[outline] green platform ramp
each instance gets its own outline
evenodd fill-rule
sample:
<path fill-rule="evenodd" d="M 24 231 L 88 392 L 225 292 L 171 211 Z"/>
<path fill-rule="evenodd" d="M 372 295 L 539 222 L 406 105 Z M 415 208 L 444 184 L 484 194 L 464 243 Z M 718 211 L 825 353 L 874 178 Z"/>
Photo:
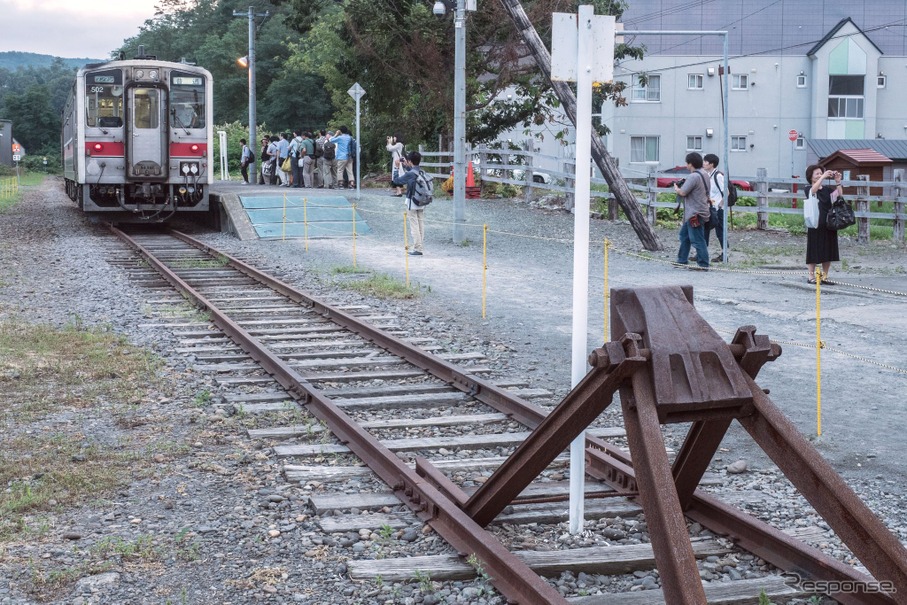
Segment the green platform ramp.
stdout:
<path fill-rule="evenodd" d="M 370 228 L 357 211 L 354 218 L 353 206 L 345 197 L 339 196 L 311 197 L 287 194 L 286 198 L 282 196 L 240 196 L 240 200 L 258 236 L 263 239 L 280 238 L 299 238 L 352 237 L 354 226 L 357 235 L 364 235 L 370 233 Z"/>

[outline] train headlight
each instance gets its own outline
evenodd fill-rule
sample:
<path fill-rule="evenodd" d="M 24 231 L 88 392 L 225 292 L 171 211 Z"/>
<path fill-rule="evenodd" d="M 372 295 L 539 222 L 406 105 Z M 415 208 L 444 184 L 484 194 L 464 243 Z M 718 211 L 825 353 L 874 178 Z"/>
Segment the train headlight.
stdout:
<path fill-rule="evenodd" d="M 157 79 L 158 75 L 158 72 L 155 70 L 151 70 L 149 73 L 149 78 L 153 79 Z"/>
<path fill-rule="evenodd" d="M 199 150 L 199 145 L 195 144 L 193 144 L 192 146 L 191 144 L 190 150 L 193 152 L 198 152 Z"/>
<path fill-rule="evenodd" d="M 135 77 L 138 79 L 140 79 L 144 77 L 144 75 L 145 75 L 143 70 L 140 69 L 135 71 Z"/>
<path fill-rule="evenodd" d="M 103 144 L 99 143 L 95 143 L 92 147 L 93 151 L 97 152 L 101 152 L 104 148 Z"/>

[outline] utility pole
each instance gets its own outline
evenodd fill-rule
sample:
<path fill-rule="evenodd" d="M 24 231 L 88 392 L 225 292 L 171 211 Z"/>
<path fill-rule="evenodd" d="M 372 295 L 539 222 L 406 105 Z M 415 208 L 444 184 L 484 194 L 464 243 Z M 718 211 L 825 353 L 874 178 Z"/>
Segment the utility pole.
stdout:
<path fill-rule="evenodd" d="M 249 137 L 248 144 L 250 149 L 255 149 L 258 143 L 257 138 L 256 76 L 255 67 L 255 31 L 256 25 L 255 21 L 256 17 L 268 18 L 270 12 L 258 13 L 254 12 L 254 7 L 250 6 L 247 12 L 236 11 L 232 12 L 234 17 L 244 17 L 248 19 L 248 59 L 249 103 Z M 259 164 L 258 170 L 262 169 Z M 257 155 L 253 153 L 253 158 Z"/>

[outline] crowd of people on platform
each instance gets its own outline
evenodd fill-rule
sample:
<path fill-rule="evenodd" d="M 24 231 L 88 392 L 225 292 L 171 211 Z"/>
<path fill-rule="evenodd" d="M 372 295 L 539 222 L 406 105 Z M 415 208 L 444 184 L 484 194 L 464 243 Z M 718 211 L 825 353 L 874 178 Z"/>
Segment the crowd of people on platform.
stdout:
<path fill-rule="evenodd" d="M 355 189 L 355 169 L 357 141 L 351 136 L 347 126 L 342 126 L 331 135 L 324 129 L 315 133 L 299 129 L 291 133 L 281 133 L 262 138 L 257 155 L 250 147 L 245 139 L 241 139 L 242 147 L 240 165 L 244 185 L 250 184 L 250 177 L 260 185 L 270 185 L 297 188 L 325 188 L 329 189 L 346 188 Z"/>

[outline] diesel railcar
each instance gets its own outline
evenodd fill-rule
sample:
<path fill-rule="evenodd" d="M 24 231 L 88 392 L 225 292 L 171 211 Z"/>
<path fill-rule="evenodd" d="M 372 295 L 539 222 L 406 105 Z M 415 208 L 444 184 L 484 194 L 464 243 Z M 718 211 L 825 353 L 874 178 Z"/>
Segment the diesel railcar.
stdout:
<path fill-rule="evenodd" d="M 209 208 L 209 187 L 213 180 L 212 142 L 213 98 L 211 74 L 205 69 L 189 64 L 160 61 L 153 57 L 142 56 L 132 60 L 118 60 L 88 66 L 79 70 L 64 108 L 61 144 L 66 192 L 84 212 L 113 221 L 165 221 L 178 212 L 207 212 Z"/>

